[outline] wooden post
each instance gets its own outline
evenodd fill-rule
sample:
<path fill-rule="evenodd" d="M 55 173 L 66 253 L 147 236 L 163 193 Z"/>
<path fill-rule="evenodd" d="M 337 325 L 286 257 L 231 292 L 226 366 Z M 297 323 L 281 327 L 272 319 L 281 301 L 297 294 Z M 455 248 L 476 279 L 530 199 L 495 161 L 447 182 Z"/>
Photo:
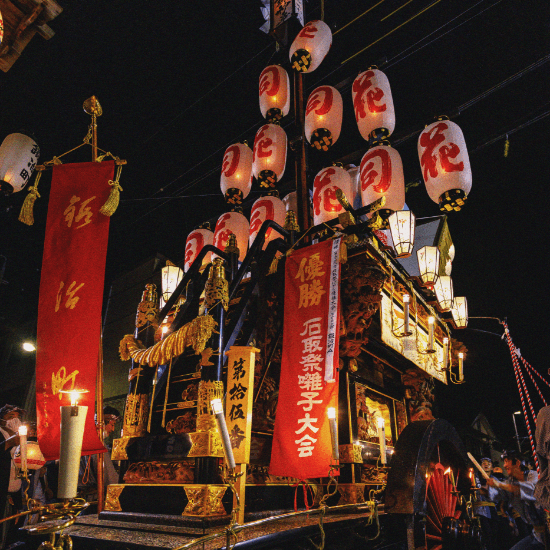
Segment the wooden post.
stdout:
<path fill-rule="evenodd" d="M 98 366 L 96 384 L 97 422 L 100 441 L 103 441 L 103 425 L 104 421 L 103 414 L 103 353 L 102 328 L 101 326 L 100 341 L 98 359 Z M 97 479 L 98 501 L 98 515 L 104 508 L 104 466 L 103 453 L 99 453 L 97 463 Z"/>
<path fill-rule="evenodd" d="M 306 142 L 304 130 L 305 118 L 303 88 L 303 76 L 301 72 L 294 71 L 294 98 L 295 124 L 299 134 L 299 139 L 296 146 L 295 153 L 295 162 L 296 184 L 298 211 L 297 213 L 300 229 L 305 232 L 311 227 L 309 216 L 309 193 L 307 181 Z"/>
<path fill-rule="evenodd" d="M 237 475 L 243 473 L 237 479 L 235 483 L 235 489 L 239 497 L 240 508 L 236 519 L 237 523 L 242 525 L 245 521 L 245 490 L 246 486 L 247 466 L 246 464 L 237 464 L 235 471 Z M 235 495 L 233 497 L 233 510 L 237 505 L 237 499 Z"/>

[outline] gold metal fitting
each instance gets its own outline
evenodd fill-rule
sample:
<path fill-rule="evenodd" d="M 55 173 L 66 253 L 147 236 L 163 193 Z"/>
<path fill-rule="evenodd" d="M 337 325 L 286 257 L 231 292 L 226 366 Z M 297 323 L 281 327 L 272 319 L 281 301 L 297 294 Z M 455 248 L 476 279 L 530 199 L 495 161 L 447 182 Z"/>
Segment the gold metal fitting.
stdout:
<path fill-rule="evenodd" d="M 98 100 L 95 96 L 91 96 L 91 97 L 85 100 L 83 104 L 83 108 L 85 112 L 89 115 L 101 116 L 103 113 L 102 108 Z"/>

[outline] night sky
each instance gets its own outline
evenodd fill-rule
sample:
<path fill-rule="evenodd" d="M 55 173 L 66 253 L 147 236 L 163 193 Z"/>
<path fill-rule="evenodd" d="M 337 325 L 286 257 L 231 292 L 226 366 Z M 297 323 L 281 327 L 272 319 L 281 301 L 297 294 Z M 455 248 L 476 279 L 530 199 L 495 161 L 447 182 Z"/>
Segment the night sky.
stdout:
<path fill-rule="evenodd" d="M 333 30 L 333 47 L 319 69 L 305 78 L 306 94 L 320 84 L 343 84 L 344 122 L 340 139 L 327 155 L 311 154 L 311 182 L 317 170 L 343 157 L 359 162 L 367 148 L 356 127 L 351 102 L 351 80 L 374 63 L 389 76 L 398 121 L 391 141 L 402 155 L 407 183 L 422 177 L 415 146 L 419 132 L 438 115 L 446 114 L 462 128 L 470 153 L 474 184 L 464 210 L 448 217 L 456 252 L 452 275 L 456 295 L 467 297 L 470 317 L 507 317 L 513 341 L 539 373 L 548 376 L 548 319 L 547 258 L 550 120 L 549 5 L 543 1 L 479 0 L 325 1 L 325 20 Z M 48 42 L 36 36 L 9 72 L 0 74 L 0 139 L 21 128 L 33 132 L 42 150 L 41 163 L 80 144 L 90 119 L 82 110 L 82 102 L 94 93 L 105 111 L 99 122 L 99 146 L 129 161 L 122 173 L 122 204 L 112 220 L 105 284 L 159 251 L 176 262 L 182 259 L 187 234 L 200 222 L 218 217 L 226 208 L 218 185 L 223 152 L 229 144 L 246 138 L 251 145 L 262 122 L 257 91 L 259 72 L 271 62 L 289 63 L 286 54 L 276 51 L 273 40 L 257 29 L 263 23 L 258 2 L 205 1 L 192 3 L 100 0 L 93 2 L 59 2 L 65 9 L 50 25 L 57 34 Z M 467 383 L 460 387 L 438 388 L 440 415 L 473 419 L 482 410 L 505 443 L 513 432 L 512 413 L 521 407 L 508 349 L 500 337 L 503 328 L 496 320 L 470 319 L 469 328 L 453 335 L 468 347 L 465 369 Z M 0 319 L 3 340 L 34 330 L 50 175 L 45 175 L 39 189 L 42 196 L 35 204 L 35 226 L 27 227 L 16 220 L 26 192 L 0 198 L 0 254 L 7 257 Z M 420 185 L 407 192 L 407 203 L 418 217 L 438 215 L 438 209 Z M 292 189 L 293 164 L 290 152 L 282 188 Z M 320 3 L 306 2 L 306 19 L 320 18 Z M 82 149 L 67 158 L 73 162 L 90 160 L 91 150 Z M 536 411 L 543 403 L 528 382 Z M 508 158 L 503 157 L 506 133 L 510 142 Z M 543 396 L 550 399 L 550 387 L 543 385 Z M 250 198 L 260 195 L 256 183 Z M 18 368 L 15 355 L 9 368 Z"/>

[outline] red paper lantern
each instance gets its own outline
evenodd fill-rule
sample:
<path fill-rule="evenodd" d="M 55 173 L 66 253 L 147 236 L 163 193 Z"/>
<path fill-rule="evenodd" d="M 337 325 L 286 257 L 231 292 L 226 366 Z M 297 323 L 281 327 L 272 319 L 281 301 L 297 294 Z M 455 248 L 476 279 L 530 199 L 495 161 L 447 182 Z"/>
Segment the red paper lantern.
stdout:
<path fill-rule="evenodd" d="M 260 76 L 259 85 L 259 99 L 262 116 L 270 122 L 276 122 L 288 114 L 290 106 L 289 79 L 288 74 L 285 69 L 278 65 L 270 65 L 263 70 Z"/>
<path fill-rule="evenodd" d="M 382 145 L 370 149 L 362 158 L 360 166 L 360 178 L 362 203 L 365 206 L 382 197 L 386 197 L 386 203 L 380 213 L 385 219 L 393 212 L 403 209 L 405 202 L 405 188 L 402 161 L 398 151 L 388 146 Z"/>
<path fill-rule="evenodd" d="M 336 194 L 336 188 L 341 189 L 350 203 L 353 204 L 354 198 L 353 186 L 351 178 L 347 171 L 343 168 L 338 166 L 331 166 L 320 171 L 315 178 L 313 186 L 313 203 L 314 225 L 317 225 L 335 218 L 340 214 L 344 212 L 344 209 L 338 200 Z"/>
<path fill-rule="evenodd" d="M 332 44 L 332 34 L 330 28 L 322 21 L 317 20 L 307 23 L 296 37 L 291 46 L 289 52 L 290 61 L 293 69 L 299 72 L 313 72 L 321 63 L 329 51 Z"/>
<path fill-rule="evenodd" d="M 423 177 L 428 194 L 432 200 L 438 204 L 441 211 L 461 210 L 471 189 L 472 181 L 472 176 L 467 149 L 463 134 L 458 125 L 448 120 L 442 119 L 426 127 L 419 137 L 418 144 L 418 151 Z"/>
<path fill-rule="evenodd" d="M 267 220 L 273 220 L 282 227 L 284 226 L 286 211 L 285 204 L 278 197 L 272 196 L 266 196 L 260 198 L 253 204 L 251 212 L 249 236 L 249 247 L 252 245 L 263 223 Z M 265 249 L 270 241 L 282 236 L 271 228 L 269 228 L 266 233 L 263 249 Z"/>
<path fill-rule="evenodd" d="M 229 204 L 234 204 L 238 205 L 242 204 L 243 199 L 247 197 L 251 189 L 252 183 L 252 171 L 253 153 L 247 145 L 243 143 L 235 143 L 226 149 L 223 159 L 220 186 L 221 190 Z"/>
<path fill-rule="evenodd" d="M 343 104 L 341 95 L 336 88 L 329 86 L 320 86 L 311 93 L 307 102 L 305 118 L 305 132 L 306 138 L 316 149 L 327 151 L 333 143 L 337 141 L 339 137 L 342 124 Z"/>
<path fill-rule="evenodd" d="M 370 69 L 359 74 L 354 81 L 352 88 L 352 96 L 356 120 L 361 134 L 365 140 L 369 140 L 372 132 L 382 128 L 381 137 L 387 137 L 391 135 L 395 126 L 395 111 L 389 81 L 384 73 L 376 69 Z"/>
<path fill-rule="evenodd" d="M 191 266 L 204 246 L 213 244 L 214 240 L 214 234 L 212 231 L 205 229 L 197 229 L 189 233 L 186 241 L 184 270 L 188 271 Z M 211 262 L 211 251 L 205 255 L 201 265 L 204 265 Z"/>
<path fill-rule="evenodd" d="M 236 212 L 227 212 L 220 216 L 216 224 L 214 235 L 214 246 L 223 251 L 227 244 L 230 234 L 235 234 L 237 241 L 237 246 L 239 249 L 239 261 L 244 260 L 247 252 L 249 229 L 249 223 L 243 214 Z"/>
<path fill-rule="evenodd" d="M 261 187 L 269 189 L 274 189 L 277 183 L 283 176 L 286 164 L 287 148 L 287 137 L 285 132 L 280 126 L 273 124 L 266 124 L 259 129 L 255 138 L 253 156 L 253 174 L 258 180 Z"/>

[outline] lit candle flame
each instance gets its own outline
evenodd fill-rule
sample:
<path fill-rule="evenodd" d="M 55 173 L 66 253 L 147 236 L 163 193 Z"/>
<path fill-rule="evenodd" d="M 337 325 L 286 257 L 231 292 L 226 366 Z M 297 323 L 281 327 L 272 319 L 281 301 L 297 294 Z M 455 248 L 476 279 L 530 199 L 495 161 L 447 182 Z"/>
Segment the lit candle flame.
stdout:
<path fill-rule="evenodd" d="M 451 467 L 449 467 L 445 470 L 444 475 L 449 474 L 450 474 L 452 470 L 451 471 Z"/>

